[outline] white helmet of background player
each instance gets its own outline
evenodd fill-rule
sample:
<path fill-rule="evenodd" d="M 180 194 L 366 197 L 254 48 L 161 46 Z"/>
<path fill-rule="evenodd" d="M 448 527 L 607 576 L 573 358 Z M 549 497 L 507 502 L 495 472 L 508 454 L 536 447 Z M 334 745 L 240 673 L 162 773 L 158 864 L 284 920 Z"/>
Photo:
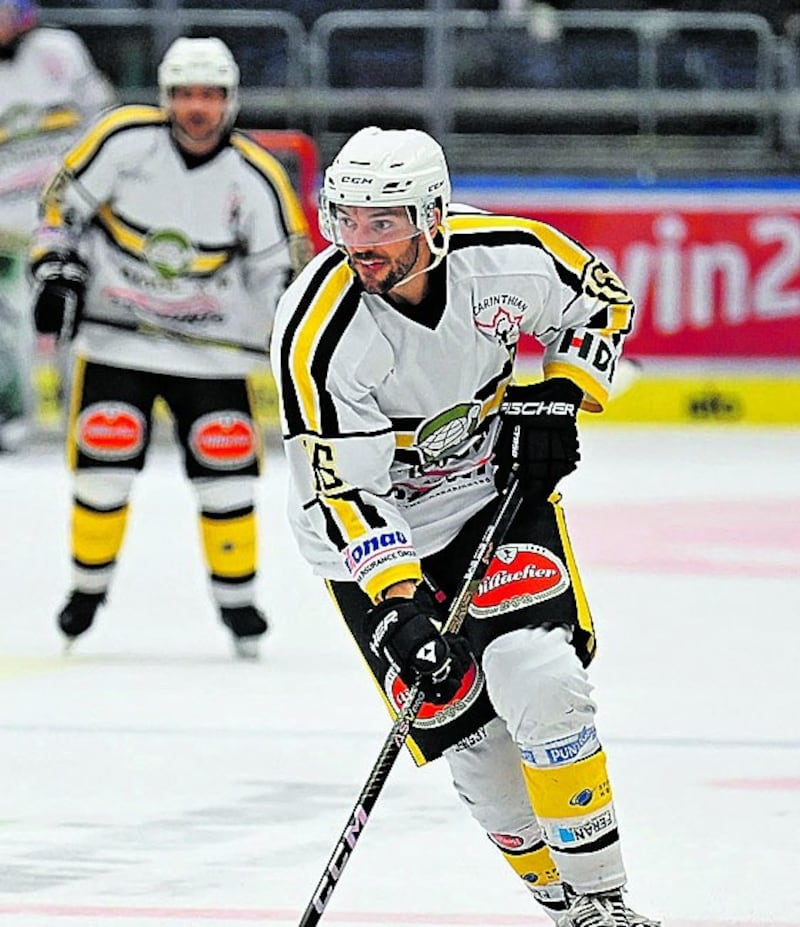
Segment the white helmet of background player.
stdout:
<path fill-rule="evenodd" d="M 231 52 L 223 41 L 216 37 L 200 38 L 181 37 L 175 40 L 168 49 L 158 69 L 158 80 L 161 106 L 169 113 L 172 93 L 176 87 L 195 86 L 220 87 L 226 92 L 226 111 L 225 128 L 231 127 L 239 108 L 238 98 L 239 70 Z"/>
<path fill-rule="evenodd" d="M 427 133 L 415 129 L 385 130 L 371 126 L 359 131 L 348 140 L 325 172 L 319 206 L 319 224 L 322 235 L 341 248 L 344 244 L 337 217 L 337 206 L 406 206 L 412 227 L 423 234 L 435 258 L 434 267 L 446 253 L 449 235 L 444 220 L 451 199 L 451 183 L 444 153 L 440 145 Z M 439 224 L 435 224 L 437 208 L 439 212 Z"/>

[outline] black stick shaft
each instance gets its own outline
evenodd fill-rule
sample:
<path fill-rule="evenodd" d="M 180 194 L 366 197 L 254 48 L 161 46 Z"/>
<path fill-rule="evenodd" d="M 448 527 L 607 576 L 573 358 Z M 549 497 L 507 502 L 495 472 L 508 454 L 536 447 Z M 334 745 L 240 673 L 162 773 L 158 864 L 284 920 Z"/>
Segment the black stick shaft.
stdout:
<path fill-rule="evenodd" d="M 153 323 L 108 319 L 96 316 L 84 314 L 81 319 L 82 322 L 153 337 L 162 337 L 190 344 L 231 349 L 248 353 L 252 353 L 264 358 L 267 353 L 266 347 L 230 340 L 205 337 L 201 334 L 184 333 L 165 328 Z"/>
<path fill-rule="evenodd" d="M 324 871 L 297 927 L 313 927 L 318 924 L 384 786 L 399 754 L 405 744 L 424 701 L 424 695 L 415 685 L 408 692 L 404 706 L 395 721 L 329 859 Z M 495 516 L 487 527 L 470 563 L 460 590 L 453 602 L 442 632 L 457 632 L 465 619 L 470 602 L 488 567 L 497 544 L 501 540 L 518 509 L 521 499 L 518 477 L 512 471 L 512 477 L 502 494 Z"/>

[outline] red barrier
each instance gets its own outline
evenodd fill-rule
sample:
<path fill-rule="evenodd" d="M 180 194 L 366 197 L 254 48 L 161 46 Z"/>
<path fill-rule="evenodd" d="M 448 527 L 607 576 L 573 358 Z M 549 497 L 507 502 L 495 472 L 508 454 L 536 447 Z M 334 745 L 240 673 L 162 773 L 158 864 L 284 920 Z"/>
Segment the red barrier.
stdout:
<path fill-rule="evenodd" d="M 317 220 L 317 190 L 319 167 L 319 155 L 317 147 L 312 138 L 301 131 L 293 130 L 248 130 L 247 134 L 281 161 L 287 169 L 308 221 L 311 238 L 316 252 L 327 246 L 328 242 L 323 239 L 319 232 Z"/>

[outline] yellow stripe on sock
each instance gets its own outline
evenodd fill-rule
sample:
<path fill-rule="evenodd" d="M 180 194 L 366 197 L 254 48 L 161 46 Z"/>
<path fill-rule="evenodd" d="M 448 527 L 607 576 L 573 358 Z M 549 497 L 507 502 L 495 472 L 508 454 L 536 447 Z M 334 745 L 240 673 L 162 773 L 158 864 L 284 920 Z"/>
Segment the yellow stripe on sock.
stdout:
<path fill-rule="evenodd" d="M 612 792 L 607 773 L 605 752 L 601 750 L 592 756 L 567 766 L 557 767 L 534 767 L 522 763 L 523 775 L 533 809 L 539 818 L 560 819 L 587 815 L 609 804 L 612 800 Z"/>
<path fill-rule="evenodd" d="M 254 512 L 246 515 L 228 519 L 201 517 L 200 522 L 202 541 L 207 566 L 210 572 L 221 578 L 238 578 L 254 573 L 256 569 L 257 551 L 256 522 Z"/>
<path fill-rule="evenodd" d="M 529 852 L 515 855 L 501 850 L 503 856 L 517 875 L 529 885 L 541 886 L 560 882 L 560 874 L 547 846 L 543 845 Z"/>
<path fill-rule="evenodd" d="M 78 503 L 74 503 L 72 513 L 72 550 L 74 558 L 81 564 L 96 565 L 113 562 L 117 557 L 121 548 L 127 522 L 128 510 L 127 505 L 112 512 L 98 512 L 84 508 Z"/>

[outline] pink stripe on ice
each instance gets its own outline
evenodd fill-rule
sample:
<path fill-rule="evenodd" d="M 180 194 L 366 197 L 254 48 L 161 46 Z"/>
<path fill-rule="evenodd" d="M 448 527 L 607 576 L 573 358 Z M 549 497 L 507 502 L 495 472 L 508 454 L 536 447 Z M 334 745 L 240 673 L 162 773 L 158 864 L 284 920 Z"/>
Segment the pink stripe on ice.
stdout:
<path fill-rule="evenodd" d="M 650 503 L 592 504 L 569 505 L 568 497 L 565 501 L 569 528 L 579 562 L 610 568 L 649 572 L 707 575 L 745 575 L 751 578 L 795 578 L 800 562 L 800 501 L 794 500 L 659 501 Z"/>

